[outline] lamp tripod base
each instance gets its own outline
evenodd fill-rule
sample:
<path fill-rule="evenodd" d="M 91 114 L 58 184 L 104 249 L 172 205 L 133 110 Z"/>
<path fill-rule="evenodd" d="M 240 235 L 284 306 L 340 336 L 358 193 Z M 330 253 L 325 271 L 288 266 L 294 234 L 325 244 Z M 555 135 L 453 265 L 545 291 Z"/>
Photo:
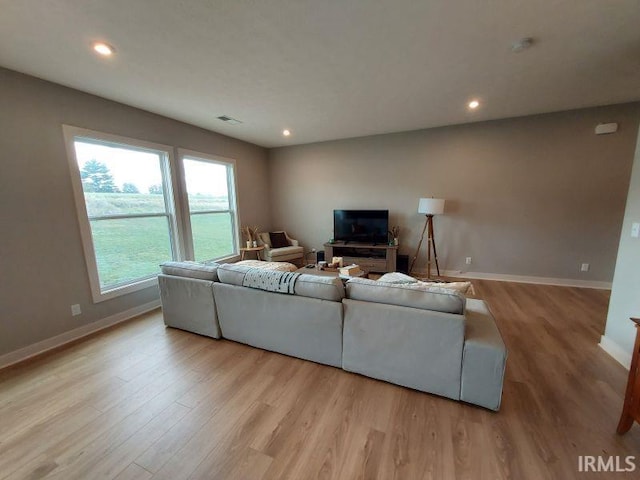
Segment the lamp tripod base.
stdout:
<path fill-rule="evenodd" d="M 440 276 L 435 240 L 434 236 L 433 215 L 427 213 L 425 224 L 421 236 L 410 265 L 409 270 L 410 274 L 413 274 L 413 269 L 420 251 L 425 235 L 425 231 L 427 234 L 427 278 L 431 280 L 431 267 L 432 261 L 431 257 L 432 251 L 436 267 L 437 275 Z"/>

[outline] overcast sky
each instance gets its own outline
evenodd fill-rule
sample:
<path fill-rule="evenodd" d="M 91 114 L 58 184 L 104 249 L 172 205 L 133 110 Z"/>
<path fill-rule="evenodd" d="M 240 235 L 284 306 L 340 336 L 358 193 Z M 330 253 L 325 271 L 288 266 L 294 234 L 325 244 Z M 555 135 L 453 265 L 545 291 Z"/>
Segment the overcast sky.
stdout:
<path fill-rule="evenodd" d="M 147 193 L 150 186 L 162 183 L 159 154 L 126 149 L 76 141 L 75 146 L 78 164 L 81 171 L 87 161 L 94 159 L 108 167 L 116 185 L 121 189 L 124 183 L 133 183 L 141 193 Z M 196 194 L 218 196 L 227 196 L 227 189 L 226 168 L 222 165 L 189 159 L 185 159 L 184 165 L 188 193 L 192 196 Z"/>

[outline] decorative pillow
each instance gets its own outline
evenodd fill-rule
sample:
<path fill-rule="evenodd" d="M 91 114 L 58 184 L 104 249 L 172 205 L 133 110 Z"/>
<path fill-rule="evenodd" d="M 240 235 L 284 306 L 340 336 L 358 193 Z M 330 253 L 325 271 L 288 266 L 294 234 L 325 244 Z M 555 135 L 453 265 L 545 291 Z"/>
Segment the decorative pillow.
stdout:
<path fill-rule="evenodd" d="M 286 236 L 284 232 L 270 232 L 269 234 L 271 246 L 273 248 L 280 248 L 290 246 Z"/>
<path fill-rule="evenodd" d="M 217 271 L 220 264 L 214 263 L 206 265 L 201 263 L 190 261 L 168 261 L 170 262 L 165 262 L 160 265 L 162 274 L 177 276 L 186 277 L 204 280 L 218 281 Z"/>
<path fill-rule="evenodd" d="M 380 282 L 399 284 L 414 283 L 419 282 L 416 278 L 410 276 L 399 272 L 392 272 L 384 274 L 377 280 Z"/>
<path fill-rule="evenodd" d="M 454 290 L 461 293 L 465 295 L 468 294 L 475 295 L 475 291 L 471 282 L 438 282 L 418 281 L 417 283 L 423 286 L 428 287 L 433 287 L 449 289 Z"/>

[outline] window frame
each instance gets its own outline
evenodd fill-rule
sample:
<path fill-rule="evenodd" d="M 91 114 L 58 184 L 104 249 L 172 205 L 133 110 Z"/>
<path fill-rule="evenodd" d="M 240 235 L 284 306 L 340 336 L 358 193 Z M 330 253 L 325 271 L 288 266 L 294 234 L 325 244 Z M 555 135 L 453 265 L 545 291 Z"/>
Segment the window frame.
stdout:
<path fill-rule="evenodd" d="M 106 215 L 104 219 L 112 218 L 148 218 L 154 216 L 166 216 L 169 230 L 170 249 L 173 259 L 184 258 L 184 245 L 180 234 L 181 210 L 177 205 L 175 193 L 178 182 L 175 173 L 174 147 L 170 146 L 96 131 L 68 125 L 62 125 L 70 170 L 72 186 L 81 238 L 93 301 L 97 303 L 157 285 L 157 273 L 128 282 L 109 286 L 103 290 L 101 286 L 91 226 L 91 219 L 88 214 L 75 147 L 75 140 L 82 139 L 99 144 L 116 144 L 128 149 L 160 154 L 160 165 L 162 177 L 163 195 L 166 213 L 155 215 L 138 214 Z"/>
<path fill-rule="evenodd" d="M 227 255 L 201 261 L 213 261 L 229 259 L 239 255 L 240 238 L 239 219 L 237 195 L 237 176 L 236 159 L 206 153 L 183 148 L 177 148 L 177 169 L 180 180 L 180 209 L 183 213 L 182 220 L 185 258 L 191 260 L 195 259 L 193 236 L 191 221 L 191 214 L 230 213 L 232 226 L 233 251 Z M 229 210 L 213 210 L 190 212 L 184 165 L 185 158 L 225 166 L 227 174 L 227 187 L 229 198 Z"/>

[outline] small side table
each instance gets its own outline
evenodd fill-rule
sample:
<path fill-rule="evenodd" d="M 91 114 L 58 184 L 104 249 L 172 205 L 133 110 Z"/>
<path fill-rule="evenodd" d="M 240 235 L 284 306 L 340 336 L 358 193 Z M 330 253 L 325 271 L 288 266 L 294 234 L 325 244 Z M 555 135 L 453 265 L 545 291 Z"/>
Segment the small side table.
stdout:
<path fill-rule="evenodd" d="M 630 318 L 636 325 L 636 337 L 629 374 L 623 409 L 617 429 L 617 434 L 623 434 L 627 432 L 633 424 L 634 420 L 640 423 L 640 367 L 639 362 L 640 358 L 640 318 Z"/>
<path fill-rule="evenodd" d="M 258 260 L 262 260 L 261 257 L 261 253 L 264 249 L 264 246 L 257 246 L 259 247 L 244 248 L 240 248 L 241 254 L 241 260 L 244 260 L 246 252 L 255 252 L 257 261 Z"/>

